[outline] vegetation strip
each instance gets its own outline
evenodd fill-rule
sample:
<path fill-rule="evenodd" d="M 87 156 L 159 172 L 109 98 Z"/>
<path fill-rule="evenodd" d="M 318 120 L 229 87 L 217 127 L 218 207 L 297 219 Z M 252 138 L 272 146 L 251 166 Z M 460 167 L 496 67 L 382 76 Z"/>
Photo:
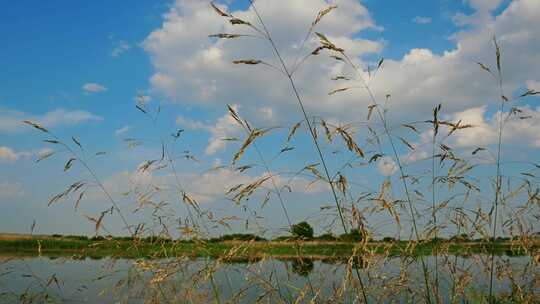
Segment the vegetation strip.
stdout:
<path fill-rule="evenodd" d="M 134 240 L 130 238 L 90 238 L 74 236 L 64 237 L 37 237 L 22 239 L 0 240 L 0 254 L 53 255 L 109 256 L 130 258 L 143 257 L 159 258 L 167 256 L 220 257 L 237 258 L 270 256 L 275 257 L 298 257 L 298 253 L 295 243 L 291 241 L 245 241 L 231 240 L 227 241 L 217 240 L 182 240 L 154 239 L 150 238 Z M 493 242 L 480 240 L 470 241 L 457 241 L 441 240 L 437 242 L 425 242 L 415 246 L 413 251 L 406 251 L 409 245 L 409 241 L 372 241 L 368 243 L 368 249 L 375 254 L 386 254 L 390 256 L 422 256 L 431 255 L 435 247 L 446 247 L 448 254 L 462 256 L 484 253 L 492 253 L 496 255 L 518 256 L 527 255 L 540 249 L 540 242 L 536 242 L 525 248 L 516 241 L 504 240 Z M 321 241 L 299 241 L 302 257 L 318 259 L 332 258 L 341 259 L 346 259 L 352 256 L 356 242 Z"/>

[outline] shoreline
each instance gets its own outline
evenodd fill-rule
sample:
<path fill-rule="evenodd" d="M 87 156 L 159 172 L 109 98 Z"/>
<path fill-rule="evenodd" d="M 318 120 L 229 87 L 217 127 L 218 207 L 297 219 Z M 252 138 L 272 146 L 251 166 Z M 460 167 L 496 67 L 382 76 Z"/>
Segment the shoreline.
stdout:
<path fill-rule="evenodd" d="M 0 239 L 0 256 L 10 255 L 23 256 L 53 256 L 91 257 L 102 258 L 107 257 L 130 258 L 203 257 L 219 258 L 226 260 L 263 259 L 268 257 L 296 259 L 303 258 L 317 260 L 332 259 L 341 260 L 350 258 L 359 243 L 343 242 L 302 241 L 297 248 L 297 242 L 249 241 L 228 241 L 216 242 L 194 241 L 169 241 L 153 242 L 118 240 L 77 240 L 65 238 L 40 237 L 13 239 Z M 419 243 L 411 248 L 413 242 L 405 241 L 397 242 L 368 242 L 365 248 L 367 254 L 386 255 L 392 257 L 411 257 L 432 255 L 435 248 L 440 255 L 445 254 L 465 257 L 476 254 L 491 254 L 511 256 L 530 256 L 538 253 L 540 249 L 540 242 L 536 241 L 526 248 L 518 246 L 519 242 L 454 242 L 448 241 Z"/>

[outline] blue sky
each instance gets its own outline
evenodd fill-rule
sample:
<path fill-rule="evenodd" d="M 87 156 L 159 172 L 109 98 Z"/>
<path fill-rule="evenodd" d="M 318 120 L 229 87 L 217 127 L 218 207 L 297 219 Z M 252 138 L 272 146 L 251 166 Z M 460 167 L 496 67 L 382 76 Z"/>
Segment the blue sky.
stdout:
<path fill-rule="evenodd" d="M 242 137 L 242 132 L 228 115 L 226 105 L 231 104 L 254 125 L 282 127 L 258 143 L 266 159 L 272 159 L 284 146 L 289 127 L 301 119 L 287 85 L 268 70 L 233 66 L 229 63 L 240 56 L 254 56 L 274 64 L 271 54 L 261 42 L 218 41 L 208 38 L 209 34 L 236 30 L 215 15 L 208 3 L 193 0 L 163 1 L 91 1 L 82 3 L 60 0 L 40 2 L 22 0 L 2 3 L 0 8 L 2 47 L 0 51 L 0 165 L 0 232 L 27 232 L 34 219 L 40 233 L 93 233 L 93 226 L 83 215 L 95 217 L 110 206 L 99 193 L 91 195 L 78 212 L 73 209 L 73 198 L 47 208 L 48 199 L 79 178 L 88 179 L 88 175 L 79 164 L 65 174 L 62 169 L 69 156 L 61 153 L 36 165 L 35 160 L 51 147 L 42 142 L 45 137 L 19 123 L 26 118 L 41 123 L 66 140 L 76 135 L 89 152 L 107 151 L 107 155 L 89 161 L 96 173 L 129 215 L 137 204 L 124 195 L 130 178 L 142 183 L 170 183 L 171 174 L 156 172 L 148 176 L 134 176 L 138 165 L 161 154 L 161 141 L 171 144 L 170 134 L 179 129 L 186 129 L 175 151 L 182 182 L 195 188 L 185 190 L 197 197 L 204 208 L 223 216 L 249 217 L 246 212 L 226 199 L 223 192 L 237 181 L 246 182 L 265 173 L 259 167 L 242 174 L 229 168 L 208 172 L 208 168 L 229 163 L 239 144 L 222 141 L 226 137 Z M 505 88 L 509 95 L 540 88 L 540 73 L 532 66 L 537 62 L 540 46 L 525 37 L 538 37 L 539 7 L 535 0 L 507 1 L 455 1 L 337 0 L 338 8 L 316 28 L 347 48 L 356 62 L 365 67 L 385 58 L 384 70 L 373 82 L 373 91 L 378 98 L 392 94 L 390 117 L 394 124 L 429 118 L 432 106 L 443 102 L 446 118 L 467 120 L 477 127 L 472 135 L 460 135 L 450 143 L 463 152 L 493 145 L 497 94 L 492 81 L 475 64 L 479 61 L 494 66 L 493 47 L 490 40 L 494 33 L 500 38 L 508 71 L 505 75 Z M 308 111 L 336 124 L 364 120 L 369 102 L 360 89 L 331 98 L 326 94 L 337 85 L 328 80 L 338 72 L 348 72 L 325 55 L 319 61 L 310 59 L 295 77 L 306 100 Z M 294 0 L 290 10 L 281 10 L 269 1 L 260 0 L 261 10 L 289 62 L 296 57 L 305 27 L 325 4 L 318 0 Z M 531 160 L 540 145 L 537 98 L 531 96 L 520 103 L 532 119 L 509 124 L 508 135 L 512 158 Z M 325 227 L 318 210 L 330 200 L 328 189 L 321 185 L 308 186 L 311 178 L 302 176 L 294 181 L 299 193 L 288 194 L 293 221 L 308 219 Z M 309 164 L 319 162 L 308 137 L 301 134 L 291 143 L 296 149 L 271 163 L 274 172 L 296 172 Z M 358 194 L 365 187 L 377 190 L 386 176 L 397 181 L 391 160 L 389 173 L 381 163 L 348 172 L 362 186 L 354 191 Z M 274 196 L 268 209 L 259 211 L 275 233 L 287 225 Z M 351 155 L 332 151 L 342 148 L 330 143 L 325 148 L 332 170 L 336 171 Z M 222 8 L 250 19 L 246 0 L 218 2 Z M 418 154 L 411 153 L 403 146 L 399 152 L 403 158 L 421 158 L 426 142 L 419 136 L 413 140 Z M 154 114 L 160 107 L 159 119 L 154 123 L 134 107 L 138 96 L 145 98 L 144 107 Z M 179 218 L 188 217 L 184 207 L 172 193 L 159 198 L 170 201 Z M 105 221 L 111 233 L 126 234 L 116 215 Z M 125 138 L 145 139 L 144 145 L 131 149 L 126 146 Z M 256 152 L 249 150 L 241 164 L 258 163 Z M 152 220 L 147 212 L 128 217 L 134 222 Z M 197 156 L 198 162 L 183 159 L 185 149 Z M 366 130 L 357 129 L 357 140 L 365 140 Z M 318 40 L 309 38 L 307 48 L 315 47 Z M 517 173 L 522 169 L 515 166 L 507 169 Z"/>

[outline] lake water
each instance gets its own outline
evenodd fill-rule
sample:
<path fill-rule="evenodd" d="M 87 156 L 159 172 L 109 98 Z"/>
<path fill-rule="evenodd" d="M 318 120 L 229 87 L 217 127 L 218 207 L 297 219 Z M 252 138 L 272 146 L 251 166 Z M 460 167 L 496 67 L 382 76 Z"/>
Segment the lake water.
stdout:
<path fill-rule="evenodd" d="M 43 257 L 0 257 L 0 303 L 15 303 L 30 299 L 40 304 L 47 299 L 63 303 L 146 303 L 156 299 L 162 302 L 193 303 L 219 302 L 224 303 L 292 303 L 301 293 L 307 296 L 298 303 L 308 303 L 315 292 L 319 303 L 361 303 L 357 292 L 358 284 L 346 261 L 296 260 L 269 259 L 255 262 L 218 263 L 209 259 L 192 259 L 133 260 L 108 258 L 98 259 L 84 258 L 80 259 Z M 419 261 L 407 258 L 389 258 L 374 261 L 366 268 L 359 268 L 370 302 L 421 302 L 423 278 Z M 463 290 L 461 296 L 470 299 L 488 291 L 489 275 L 485 270 L 490 260 L 489 256 L 476 256 L 468 257 L 438 257 L 439 267 L 435 268 L 434 257 L 424 257 L 431 277 L 434 281 L 436 272 L 444 302 L 449 302 L 453 290 Z M 495 280 L 495 289 L 498 294 L 510 293 L 512 286 L 518 286 L 527 292 L 540 293 L 540 275 L 539 266 L 533 264 L 530 256 L 515 257 L 497 256 L 497 263 L 502 276 Z M 354 280 L 343 280 L 350 276 Z M 213 272 L 207 269 L 218 269 Z"/>

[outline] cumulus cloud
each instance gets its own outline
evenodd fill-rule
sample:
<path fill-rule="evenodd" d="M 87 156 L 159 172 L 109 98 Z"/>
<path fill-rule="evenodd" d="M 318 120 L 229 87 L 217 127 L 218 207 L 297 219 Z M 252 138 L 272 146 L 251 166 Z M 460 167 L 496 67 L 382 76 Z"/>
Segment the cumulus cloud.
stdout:
<path fill-rule="evenodd" d="M 0 110 L 0 133 L 16 133 L 31 130 L 21 122 L 24 120 L 29 120 L 38 123 L 47 128 L 76 125 L 85 122 L 104 120 L 101 117 L 85 111 L 79 110 L 75 110 L 71 111 L 60 108 L 40 115 L 27 113 L 19 111 L 7 110 Z"/>
<path fill-rule="evenodd" d="M 472 108 L 461 112 L 455 113 L 452 118 L 456 121 L 462 120 L 463 123 L 472 125 L 473 127 L 468 129 L 464 129 L 456 133 L 454 139 L 459 147 L 465 147 L 482 146 L 493 143 L 497 136 L 496 127 L 485 120 L 486 106 L 481 107 Z"/>
<path fill-rule="evenodd" d="M 475 11 L 473 16 L 461 16 L 461 25 L 468 26 L 451 36 L 456 46 L 440 54 L 428 49 L 412 49 L 401 58 L 386 59 L 381 70 L 371 84 L 375 97 L 381 101 L 391 93 L 389 117 L 407 121 L 429 116 L 433 106 L 442 102 L 449 112 L 458 112 L 480 106 L 497 99 L 497 89 L 491 78 L 475 62 L 481 62 L 494 66 L 493 34 L 497 36 L 502 49 L 505 89 L 509 93 L 524 86 L 526 81 L 540 78 L 535 62 L 540 62 L 540 45 L 536 37 L 540 36 L 540 2 L 535 0 L 513 1 L 496 16 L 492 14 L 502 1 L 469 0 L 469 4 Z M 236 59 L 256 58 L 279 66 L 266 44 L 258 39 L 211 40 L 206 36 L 215 33 L 251 33 L 246 28 L 228 24 L 204 2 L 193 0 L 178 0 L 165 16 L 162 26 L 151 33 L 142 45 L 150 55 L 156 71 L 150 80 L 153 90 L 179 103 L 211 106 L 233 100 L 242 107 L 250 119 L 263 116 L 257 114 L 263 106 L 271 105 L 275 117 L 289 121 L 299 116 L 287 81 L 272 69 L 262 66 L 238 66 L 230 63 Z M 344 75 L 355 78 L 353 72 L 341 62 L 332 59 L 324 53 L 309 60 L 293 75 L 308 111 L 316 115 L 332 116 L 344 121 L 364 116 L 371 101 L 364 90 L 356 89 L 329 96 L 328 92 L 338 87 L 355 86 L 359 83 L 338 83 L 328 80 L 337 75 Z M 257 5 L 281 50 L 285 61 L 291 67 L 298 57 L 299 46 L 309 25 L 318 11 L 327 6 L 323 0 L 293 0 L 289 1 L 259 0 Z M 358 33 L 368 28 L 379 29 L 364 6 L 356 0 L 337 1 L 338 9 L 325 17 L 316 30 L 324 34 L 339 47 L 343 47 L 358 65 L 366 67 L 365 55 L 379 53 L 384 45 L 381 41 L 360 39 Z M 235 16 L 257 24 L 253 14 L 246 9 L 232 12 Z M 304 53 L 311 51 L 320 44 L 314 36 L 308 39 Z"/>
<path fill-rule="evenodd" d="M 401 162 L 406 165 L 411 164 L 413 164 L 417 162 L 422 161 L 430 157 L 427 151 L 425 151 L 424 146 L 420 147 L 419 145 L 414 145 L 415 149 L 404 156 L 400 158 Z"/>
<path fill-rule="evenodd" d="M 202 122 L 193 120 L 182 115 L 178 115 L 176 119 L 176 124 L 183 127 L 194 130 L 209 130 L 210 126 Z"/>
<path fill-rule="evenodd" d="M 24 189 L 22 184 L 17 182 L 0 182 L 0 198 L 5 199 L 11 199 L 23 196 L 24 194 Z"/>
<path fill-rule="evenodd" d="M 111 56 L 114 57 L 118 57 L 125 52 L 131 49 L 131 45 L 124 41 L 119 41 L 114 48 L 111 53 Z"/>
<path fill-rule="evenodd" d="M 435 55 L 428 49 L 412 49 L 403 57 L 402 62 L 402 66 L 412 65 L 410 66 L 419 65 L 424 63 L 428 63 L 430 60 L 434 59 Z"/>
<path fill-rule="evenodd" d="M 224 139 L 240 135 L 242 131 L 242 127 L 236 122 L 232 116 L 227 113 L 218 119 L 215 124 L 207 124 L 189 119 L 182 116 L 178 116 L 176 122 L 179 125 L 183 127 L 195 130 L 205 130 L 211 133 L 211 136 L 208 142 L 208 145 L 205 151 L 206 155 L 212 155 L 226 148 L 227 140 Z M 234 110 L 238 112 L 238 105 L 230 105 Z"/>
<path fill-rule="evenodd" d="M 144 42 L 144 47 L 151 56 L 156 72 L 150 80 L 154 90 L 177 102 L 196 104 L 223 104 L 223 100 L 232 100 L 242 105 L 250 105 L 245 107 L 246 111 L 262 104 L 272 105 L 275 116 L 279 108 L 295 106 L 285 83 L 274 70 L 259 67 L 252 68 L 235 66 L 231 63 L 234 59 L 255 57 L 277 65 L 266 44 L 257 39 L 245 39 L 233 41 L 217 41 L 207 38 L 209 34 L 221 32 L 246 32 L 246 29 L 227 25 L 224 19 L 217 16 L 208 3 L 192 0 L 179 0 L 166 16 L 162 28 L 154 31 Z M 265 0 L 258 3 L 275 35 L 276 42 L 283 48 L 283 54 L 287 62 L 293 62 L 300 55 L 298 49 L 307 28 L 319 10 L 328 7 L 324 0 L 270 1 Z M 359 31 L 368 28 L 376 28 L 365 7 L 353 0 L 346 0 L 339 3 L 340 9 L 333 12 L 332 18 L 326 18 L 320 24 L 319 30 L 335 41 L 353 50 L 355 55 L 380 52 L 383 43 L 351 37 Z M 334 65 L 334 61 L 325 57 L 323 64 L 308 64 L 309 68 L 299 71 L 296 78 L 305 84 L 310 83 L 310 89 L 319 89 L 315 97 L 324 96 L 332 88 L 325 78 L 333 71 L 338 72 Z M 248 11 L 235 11 L 235 16 L 257 23 L 253 15 Z M 303 53 L 308 52 L 317 47 L 318 43 L 314 38 L 309 40 Z M 321 105 L 330 106 L 323 99 Z"/>
<path fill-rule="evenodd" d="M 478 67 L 477 62 L 482 62 L 489 65 L 494 69 L 494 50 L 492 39 L 495 33 L 502 49 L 503 74 L 506 92 L 512 92 L 523 86 L 526 80 L 538 78 L 538 70 L 533 68 L 531 63 L 540 60 L 540 44 L 530 38 L 540 34 L 540 22 L 536 13 L 540 8 L 540 3 L 536 1 L 525 0 L 512 2 L 500 15 L 492 17 L 455 35 L 456 48 L 440 54 L 424 49 L 413 49 L 400 60 L 388 60 L 378 77 L 372 84 L 376 96 L 382 96 L 385 91 L 392 95 L 391 112 L 399 113 L 400 117 L 415 116 L 415 112 L 428 114 L 435 105 L 442 102 L 446 110 L 453 112 L 461 111 L 491 103 L 495 106 L 498 99 L 497 89 L 491 77 Z M 480 0 L 475 7 L 489 9 L 497 6 L 482 5 Z"/>
<path fill-rule="evenodd" d="M 71 111 L 66 110 L 62 109 L 59 109 L 49 112 L 48 112 L 41 117 L 37 117 L 35 121 L 47 127 L 52 127 L 62 125 L 74 125 L 82 122 L 91 121 L 101 121 L 102 118 L 88 112 L 79 110 Z"/>
<path fill-rule="evenodd" d="M 100 84 L 96 83 L 87 83 L 83 85 L 82 88 L 86 93 L 98 93 L 102 92 L 107 91 L 107 88 L 104 86 Z"/>
<path fill-rule="evenodd" d="M 487 147 L 495 145 L 498 141 L 500 112 L 489 112 L 487 106 L 482 106 L 478 107 L 474 107 L 447 115 L 443 115 L 444 120 L 456 122 L 460 121 L 461 126 L 468 125 L 471 127 L 456 130 L 449 138 L 446 138 L 444 143 L 454 148 L 465 150 L 471 150 L 481 147 Z M 502 135 L 503 143 L 510 144 L 512 149 L 518 147 L 523 148 L 527 147 L 534 148 L 540 148 L 540 134 L 536 131 L 540 129 L 540 107 L 532 108 L 529 106 L 524 106 L 520 108 L 514 108 L 514 111 L 507 110 L 501 115 L 504 122 Z M 401 157 L 402 164 L 408 165 L 431 158 L 431 146 L 433 138 L 433 130 L 429 129 L 420 134 L 417 142 L 413 143 L 414 150 Z M 451 129 L 447 126 L 441 125 L 439 134 L 447 134 Z M 440 140 L 442 135 L 438 135 Z"/>
<path fill-rule="evenodd" d="M 481 12 L 488 12 L 493 10 L 500 6 L 503 0 L 467 0 L 467 1 L 471 6 L 473 8 Z"/>
<path fill-rule="evenodd" d="M 259 110 L 259 112 L 260 120 L 268 122 L 272 122 L 276 119 L 274 110 L 270 107 L 261 107 Z"/>
<path fill-rule="evenodd" d="M 528 80 L 526 83 L 528 91 L 529 90 L 533 90 L 537 92 L 540 92 L 540 81 L 538 81 Z"/>
<path fill-rule="evenodd" d="M 209 143 L 206 149 L 206 154 L 210 155 L 214 154 L 219 151 L 224 149 L 226 147 L 226 143 L 225 138 L 232 136 L 241 132 L 241 128 L 238 124 L 230 115 L 226 114 L 218 119 L 215 125 L 209 129 L 212 135 L 210 139 L 209 138 Z"/>
<path fill-rule="evenodd" d="M 225 192 L 236 184 L 248 182 L 253 178 L 238 172 L 227 169 L 217 169 L 200 174 L 190 173 L 180 174 L 178 177 L 182 187 L 188 194 L 191 197 L 201 204 L 213 202 L 225 198 Z M 160 199 L 170 200 L 174 201 L 178 200 L 178 190 L 175 177 L 170 174 L 161 175 L 155 174 L 150 170 L 144 172 L 137 170 L 133 171 L 123 171 L 105 180 L 105 188 L 112 189 L 113 193 L 119 194 L 128 192 L 134 189 L 148 189 L 149 186 L 160 188 Z"/>
<path fill-rule="evenodd" d="M 152 99 L 152 97 L 148 95 L 144 92 L 143 91 L 139 91 L 137 95 L 137 96 L 134 97 L 134 101 L 138 104 L 141 105 L 145 105 L 151 101 Z"/>
<path fill-rule="evenodd" d="M 11 148 L 2 146 L 1 148 L 0 146 L 0 162 L 13 162 L 18 160 L 19 159 L 19 155 L 13 150 Z"/>
<path fill-rule="evenodd" d="M 22 159 L 30 158 L 35 156 L 39 158 L 44 155 L 54 151 L 48 148 L 44 148 L 39 150 L 23 151 L 16 151 L 11 148 L 7 147 L 0 147 L 0 163 L 5 162 L 14 162 L 19 160 Z"/>
<path fill-rule="evenodd" d="M 192 181 L 187 188 L 190 189 L 190 193 L 194 196 L 196 200 L 202 203 L 208 203 L 224 197 L 224 194 L 231 188 L 237 185 L 255 181 L 255 177 L 250 176 L 225 168 L 223 169 L 213 170 L 201 175 L 191 175 Z"/>
<path fill-rule="evenodd" d="M 432 22 L 432 18 L 431 17 L 419 16 L 415 16 L 417 17 L 413 18 L 413 22 L 417 24 L 428 24 Z"/>
<path fill-rule="evenodd" d="M 131 130 L 131 127 L 129 126 L 125 126 L 121 128 L 116 130 L 115 132 L 115 136 L 118 137 L 119 137 L 125 134 Z"/>
<path fill-rule="evenodd" d="M 178 180 L 181 185 L 181 189 L 200 204 L 206 204 L 216 202 L 220 200 L 226 199 L 226 192 L 233 187 L 242 184 L 246 185 L 252 183 L 266 175 L 251 175 L 231 168 L 223 167 L 219 167 L 199 173 L 186 173 L 178 174 Z M 120 194 L 128 192 L 134 189 L 148 189 L 158 187 L 163 195 L 159 199 L 174 201 L 178 200 L 178 184 L 175 176 L 171 174 L 159 174 L 151 170 L 143 171 L 138 170 L 132 171 L 124 171 L 112 176 L 105 180 L 104 184 L 106 188 L 111 190 L 114 194 Z M 292 180 L 281 178 L 277 175 L 274 175 L 275 180 L 278 187 L 282 187 L 287 184 L 293 192 L 313 194 L 328 190 L 326 185 L 318 182 L 314 183 L 302 177 L 298 177 Z M 262 188 L 271 186 L 269 180 Z"/>
<path fill-rule="evenodd" d="M 462 120 L 462 124 L 471 124 L 473 128 L 458 130 L 453 137 L 455 144 L 459 147 L 473 147 L 484 146 L 496 143 L 498 136 L 499 123 L 501 115 L 499 111 L 490 116 L 487 113 L 485 106 L 468 109 L 451 115 L 451 119 L 455 121 Z M 503 132 L 504 141 L 510 143 L 519 143 L 535 147 L 540 147 L 540 133 L 537 131 L 540 130 L 540 107 L 533 109 L 527 106 L 520 109 L 521 112 L 510 115 L 508 111 L 502 114 L 504 123 Z"/>
<path fill-rule="evenodd" d="M 380 174 L 384 176 L 391 176 L 395 174 L 397 170 L 397 165 L 393 159 L 389 157 L 382 157 L 378 162 L 377 167 Z"/>
<path fill-rule="evenodd" d="M 208 155 L 213 155 L 223 150 L 227 147 L 228 139 L 241 136 L 244 132 L 242 128 L 229 113 L 227 113 L 217 119 L 215 123 L 207 123 L 190 119 L 181 115 L 177 116 L 176 122 L 179 126 L 193 130 L 203 130 L 211 134 L 205 152 Z M 270 107 L 260 107 L 255 114 L 260 121 L 268 123 L 274 123 L 276 119 L 274 110 Z M 239 105 L 230 105 L 238 114 L 239 112 Z"/>

